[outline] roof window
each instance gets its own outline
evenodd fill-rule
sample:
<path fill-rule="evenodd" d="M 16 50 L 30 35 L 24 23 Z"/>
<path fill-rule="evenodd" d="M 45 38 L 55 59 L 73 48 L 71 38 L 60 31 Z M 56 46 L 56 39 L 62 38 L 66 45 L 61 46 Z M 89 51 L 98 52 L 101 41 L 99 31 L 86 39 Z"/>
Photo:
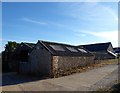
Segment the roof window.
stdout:
<path fill-rule="evenodd" d="M 81 48 L 79 48 L 77 49 L 83 53 L 87 53 L 87 51 Z"/>
<path fill-rule="evenodd" d="M 74 49 L 76 48 L 70 47 L 66 47 L 69 51 L 74 52 L 78 52 L 78 50 Z"/>
<path fill-rule="evenodd" d="M 54 50 L 59 51 L 65 51 L 63 47 L 59 45 L 50 45 L 50 48 L 51 46 Z"/>

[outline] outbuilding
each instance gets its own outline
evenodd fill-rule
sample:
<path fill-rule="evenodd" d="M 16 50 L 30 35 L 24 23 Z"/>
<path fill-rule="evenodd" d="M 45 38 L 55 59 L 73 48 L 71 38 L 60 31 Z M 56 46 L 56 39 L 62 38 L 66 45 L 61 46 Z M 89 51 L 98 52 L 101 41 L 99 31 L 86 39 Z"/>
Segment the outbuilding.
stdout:
<path fill-rule="evenodd" d="M 115 53 L 117 56 L 118 58 L 120 55 L 120 47 L 116 47 L 114 48 L 113 48 Z"/>
<path fill-rule="evenodd" d="M 95 55 L 95 60 L 102 60 L 111 59 L 115 59 L 117 56 L 115 53 L 112 45 L 111 42 L 107 42 L 105 43 L 99 43 L 84 45 L 80 45 L 80 48 L 82 46 Z"/>
<path fill-rule="evenodd" d="M 35 46 L 29 56 L 29 62 L 26 64 L 29 64 L 30 68 L 28 69 L 30 69 L 30 73 L 37 75 L 47 76 L 52 77 L 58 77 L 64 73 L 66 72 L 64 71 L 71 71 L 71 69 L 77 69 L 77 67 L 80 67 L 92 64 L 94 63 L 94 58 L 96 57 L 84 48 L 83 47 L 79 47 L 71 45 L 59 43 L 43 41 L 38 40 L 37 44 Z"/>
<path fill-rule="evenodd" d="M 26 68 L 29 68 L 28 64 L 25 63 L 28 63 L 29 59 L 29 54 L 30 54 L 32 50 L 35 45 L 34 43 L 29 43 L 23 42 L 20 44 L 19 45 L 14 52 L 12 60 L 13 60 L 12 65 L 14 65 L 14 67 L 16 70 L 16 72 L 25 73 L 29 71 L 27 71 L 28 69 Z"/>

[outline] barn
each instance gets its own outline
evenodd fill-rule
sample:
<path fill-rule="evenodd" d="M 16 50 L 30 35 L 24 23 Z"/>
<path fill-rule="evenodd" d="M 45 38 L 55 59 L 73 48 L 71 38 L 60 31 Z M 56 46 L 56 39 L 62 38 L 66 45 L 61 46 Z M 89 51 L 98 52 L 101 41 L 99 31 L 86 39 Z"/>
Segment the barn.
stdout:
<path fill-rule="evenodd" d="M 113 48 L 115 53 L 117 56 L 118 58 L 120 55 L 120 47 L 116 47 L 114 48 Z"/>
<path fill-rule="evenodd" d="M 102 60 L 111 59 L 115 59 L 117 57 L 115 53 L 112 45 L 111 42 L 108 42 L 104 43 L 100 43 L 92 44 L 84 45 L 80 45 L 80 48 L 82 46 L 95 55 L 95 60 Z"/>
<path fill-rule="evenodd" d="M 29 60 L 27 64 L 31 67 L 29 69 L 30 73 L 37 75 L 52 77 L 59 77 L 59 75 L 62 75 L 67 69 L 67 71 L 73 69 L 77 68 L 78 67 L 85 66 L 91 64 L 95 63 L 94 62 L 94 58 L 96 57 L 84 48 L 83 47 L 79 47 L 71 45 L 59 43 L 43 41 L 38 40 L 37 44 L 35 46 L 29 56 Z"/>
<path fill-rule="evenodd" d="M 25 73 L 27 67 L 28 68 L 29 68 L 27 64 L 25 63 L 28 63 L 29 59 L 28 61 L 29 57 L 30 52 L 31 54 L 32 48 L 36 45 L 34 43 L 30 43 L 22 42 L 16 49 L 13 55 L 13 58 L 12 58 L 15 66 L 13 67 L 16 68 L 17 73 L 18 72 L 22 72 Z M 13 65 L 13 64 L 12 63 L 12 65 Z"/>

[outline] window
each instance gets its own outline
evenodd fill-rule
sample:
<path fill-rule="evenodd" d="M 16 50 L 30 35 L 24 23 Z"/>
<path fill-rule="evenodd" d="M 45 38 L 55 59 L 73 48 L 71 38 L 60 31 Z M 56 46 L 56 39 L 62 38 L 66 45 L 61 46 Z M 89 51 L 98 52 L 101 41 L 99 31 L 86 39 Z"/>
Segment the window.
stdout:
<path fill-rule="evenodd" d="M 75 48 L 71 47 L 65 47 L 72 52 L 78 52 Z"/>
<path fill-rule="evenodd" d="M 84 53 L 87 53 L 87 51 L 83 49 L 79 48 L 78 49 L 78 50 Z"/>
<path fill-rule="evenodd" d="M 59 51 L 65 51 L 64 48 L 59 45 L 50 45 L 50 48 L 51 46 L 54 50 Z"/>

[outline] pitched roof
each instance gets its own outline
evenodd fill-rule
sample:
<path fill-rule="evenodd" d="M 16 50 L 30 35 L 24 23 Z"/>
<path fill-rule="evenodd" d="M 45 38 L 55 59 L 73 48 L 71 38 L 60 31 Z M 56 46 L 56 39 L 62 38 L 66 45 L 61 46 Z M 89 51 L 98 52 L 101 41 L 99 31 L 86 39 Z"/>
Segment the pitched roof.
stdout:
<path fill-rule="evenodd" d="M 120 47 L 115 47 L 112 49 L 116 50 L 114 49 L 119 49 L 120 51 Z"/>
<path fill-rule="evenodd" d="M 115 52 L 116 53 L 120 53 L 120 47 L 117 47 L 113 48 Z"/>
<path fill-rule="evenodd" d="M 39 39 L 38 43 L 39 41 L 42 45 L 43 44 L 44 47 L 49 51 L 51 51 L 49 52 L 53 55 L 60 56 L 93 56 L 93 54 L 92 54 L 87 50 L 82 47 L 75 46 L 67 44 L 58 43 L 45 41 L 40 41 Z"/>
<path fill-rule="evenodd" d="M 27 45 L 28 47 L 32 48 L 37 44 L 31 43 L 21 42 Z"/>
<path fill-rule="evenodd" d="M 28 47 L 29 51 L 30 52 L 31 52 L 33 48 L 36 44 L 32 43 L 30 43 L 22 42 L 16 49 L 14 52 L 16 54 L 20 52 L 22 48 L 21 44 L 22 45 L 23 44 Z"/>
<path fill-rule="evenodd" d="M 107 42 L 105 43 L 98 43 L 94 44 L 82 45 L 83 47 L 92 52 L 101 51 L 107 51 L 108 48 L 111 43 L 112 42 Z"/>

